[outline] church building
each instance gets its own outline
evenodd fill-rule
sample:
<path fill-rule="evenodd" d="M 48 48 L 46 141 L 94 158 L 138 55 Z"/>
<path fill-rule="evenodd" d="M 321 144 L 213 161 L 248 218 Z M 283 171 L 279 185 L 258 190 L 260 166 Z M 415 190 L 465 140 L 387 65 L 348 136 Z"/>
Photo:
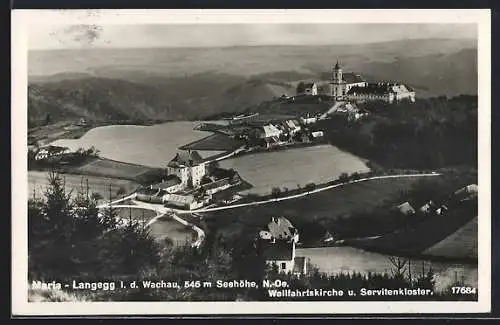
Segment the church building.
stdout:
<path fill-rule="evenodd" d="M 320 85 L 313 83 L 308 83 L 300 82 L 297 88 L 297 95 L 313 95 L 320 94 L 333 97 L 337 100 L 344 101 L 362 102 L 379 100 L 391 103 L 403 100 L 407 100 L 411 102 L 415 102 L 415 91 L 407 85 L 396 83 L 380 82 L 372 83 L 368 83 L 361 75 L 350 72 L 343 72 L 338 60 L 331 72 L 330 80 L 324 82 Z"/>
<path fill-rule="evenodd" d="M 345 97 L 351 88 L 356 87 L 366 87 L 368 84 L 360 75 L 352 73 L 343 73 L 342 69 L 337 62 L 332 72 L 331 80 L 329 83 L 329 95 L 335 97 Z"/>

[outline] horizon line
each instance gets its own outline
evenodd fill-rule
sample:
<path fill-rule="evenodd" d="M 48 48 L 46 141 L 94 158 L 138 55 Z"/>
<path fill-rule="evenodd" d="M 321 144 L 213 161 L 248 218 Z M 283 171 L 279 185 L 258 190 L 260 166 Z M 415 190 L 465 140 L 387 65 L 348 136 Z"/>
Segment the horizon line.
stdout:
<path fill-rule="evenodd" d="M 236 45 L 203 46 L 154 46 L 146 47 L 142 46 L 134 47 L 117 47 L 95 46 L 79 47 L 57 48 L 41 48 L 27 49 L 28 52 L 33 51 L 44 51 L 89 50 L 116 50 L 139 49 L 197 49 L 220 48 L 231 48 L 254 47 L 311 47 L 315 46 L 319 47 L 338 46 L 353 46 L 368 45 L 412 41 L 451 40 L 474 41 L 478 42 L 478 38 L 462 37 L 437 37 L 435 38 L 411 38 L 369 42 L 357 43 L 330 43 L 308 44 L 258 44 Z"/>

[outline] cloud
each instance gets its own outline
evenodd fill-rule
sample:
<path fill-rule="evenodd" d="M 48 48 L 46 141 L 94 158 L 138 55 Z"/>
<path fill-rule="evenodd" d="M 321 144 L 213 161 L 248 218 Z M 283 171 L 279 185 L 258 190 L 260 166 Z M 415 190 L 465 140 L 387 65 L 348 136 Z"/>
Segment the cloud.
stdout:
<path fill-rule="evenodd" d="M 100 39 L 103 29 L 100 25 L 71 25 L 64 28 L 55 31 L 51 33 L 51 36 L 55 37 L 60 44 L 65 45 L 81 45 L 82 47 L 86 47 L 94 45 L 96 41 Z"/>

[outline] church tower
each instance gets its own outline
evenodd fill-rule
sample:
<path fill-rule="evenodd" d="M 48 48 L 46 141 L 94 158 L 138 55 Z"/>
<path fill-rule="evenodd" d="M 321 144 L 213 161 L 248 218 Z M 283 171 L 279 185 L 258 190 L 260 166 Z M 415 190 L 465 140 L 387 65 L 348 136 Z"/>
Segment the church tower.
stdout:
<path fill-rule="evenodd" d="M 339 65 L 338 60 L 337 60 L 336 64 L 332 72 L 332 79 L 334 83 L 339 84 L 342 82 L 342 70 Z"/>
<path fill-rule="evenodd" d="M 342 70 L 339 65 L 338 60 L 337 60 L 336 64 L 333 70 L 332 71 L 332 80 L 330 83 L 330 95 L 336 98 L 340 97 L 345 95 L 346 91 L 346 86 L 343 80 L 343 77 Z"/>

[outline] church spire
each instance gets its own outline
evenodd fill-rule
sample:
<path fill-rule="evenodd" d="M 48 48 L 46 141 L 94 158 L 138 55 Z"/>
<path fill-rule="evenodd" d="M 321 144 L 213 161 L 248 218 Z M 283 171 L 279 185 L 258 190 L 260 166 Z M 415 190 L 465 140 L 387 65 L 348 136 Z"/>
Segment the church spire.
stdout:
<path fill-rule="evenodd" d="M 338 59 L 337 59 L 335 67 L 336 70 L 340 69 L 340 68 L 339 64 Z"/>

